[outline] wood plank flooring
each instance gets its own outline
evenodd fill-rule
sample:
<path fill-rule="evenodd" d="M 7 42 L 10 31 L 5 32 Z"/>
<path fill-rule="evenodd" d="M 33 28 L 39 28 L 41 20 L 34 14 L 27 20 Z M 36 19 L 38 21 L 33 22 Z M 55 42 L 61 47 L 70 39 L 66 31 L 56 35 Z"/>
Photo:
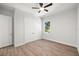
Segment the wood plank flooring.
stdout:
<path fill-rule="evenodd" d="M 0 48 L 0 56 L 78 56 L 78 52 L 76 48 L 74 47 L 72 47 L 58 43 L 49 41 L 47 40 L 38 40 L 31 42 L 22 46 L 16 47 L 16 48 L 12 46 L 9 46 L 4 48 Z"/>

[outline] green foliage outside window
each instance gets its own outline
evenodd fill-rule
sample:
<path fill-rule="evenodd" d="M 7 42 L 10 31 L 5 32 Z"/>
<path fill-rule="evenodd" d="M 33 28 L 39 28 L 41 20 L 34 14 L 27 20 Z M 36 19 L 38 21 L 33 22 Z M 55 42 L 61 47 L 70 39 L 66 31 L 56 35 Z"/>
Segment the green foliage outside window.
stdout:
<path fill-rule="evenodd" d="M 45 23 L 45 32 L 49 32 L 50 28 L 50 21 L 46 22 Z"/>

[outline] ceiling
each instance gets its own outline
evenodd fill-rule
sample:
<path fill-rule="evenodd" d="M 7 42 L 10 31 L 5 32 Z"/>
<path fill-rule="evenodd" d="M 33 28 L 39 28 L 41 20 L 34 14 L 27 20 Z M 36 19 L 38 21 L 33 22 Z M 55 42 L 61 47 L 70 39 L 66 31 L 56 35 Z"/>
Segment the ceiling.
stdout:
<path fill-rule="evenodd" d="M 48 9 L 48 13 L 44 11 L 43 11 L 40 13 L 38 13 L 38 9 L 32 9 L 32 7 L 40 7 L 38 3 L 1 3 L 0 5 L 12 7 L 18 9 L 31 13 L 35 15 L 36 16 L 41 16 L 45 15 L 54 14 L 61 11 L 68 9 L 73 8 L 77 6 L 77 3 L 53 3 L 53 5 L 49 7 L 45 8 Z M 44 3 L 44 5 L 48 4 L 50 3 Z"/>

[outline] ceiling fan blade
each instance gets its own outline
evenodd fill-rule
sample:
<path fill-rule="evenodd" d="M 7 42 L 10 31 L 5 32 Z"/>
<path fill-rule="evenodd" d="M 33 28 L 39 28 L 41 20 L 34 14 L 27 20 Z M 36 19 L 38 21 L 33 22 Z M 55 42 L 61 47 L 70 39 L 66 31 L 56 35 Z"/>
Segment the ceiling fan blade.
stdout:
<path fill-rule="evenodd" d="M 43 5 L 43 3 L 39 3 L 40 7 L 44 6 Z"/>
<path fill-rule="evenodd" d="M 51 2 L 50 4 L 49 4 L 43 7 L 45 8 L 53 5 L 52 4 Z"/>
<path fill-rule="evenodd" d="M 32 9 L 39 9 L 39 7 L 32 7 Z"/>
<path fill-rule="evenodd" d="M 40 10 L 37 12 L 40 13 L 42 11 Z"/>
<path fill-rule="evenodd" d="M 49 11 L 47 9 L 43 9 L 47 12 Z"/>

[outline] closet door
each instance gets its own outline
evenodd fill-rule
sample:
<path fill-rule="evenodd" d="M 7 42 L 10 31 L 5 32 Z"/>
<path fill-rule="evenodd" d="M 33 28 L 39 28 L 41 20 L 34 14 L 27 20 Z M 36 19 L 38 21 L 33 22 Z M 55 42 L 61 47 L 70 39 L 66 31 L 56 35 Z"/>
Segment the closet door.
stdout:
<path fill-rule="evenodd" d="M 0 48 L 3 47 L 7 46 L 12 44 L 12 18 L 10 16 L 0 15 Z"/>
<path fill-rule="evenodd" d="M 31 24 L 33 24 L 33 23 L 29 18 L 25 18 L 24 20 L 25 28 L 25 39 L 26 43 L 32 41 L 30 40 L 34 40 L 32 39 L 33 35 L 32 37 L 32 31 L 33 29 Z"/>
<path fill-rule="evenodd" d="M 39 19 L 28 17 L 27 16 L 24 20 L 25 28 L 25 37 L 26 43 L 29 42 L 34 41 L 40 39 L 41 33 L 40 35 L 41 31 L 41 23 L 42 22 L 38 21 Z"/>

